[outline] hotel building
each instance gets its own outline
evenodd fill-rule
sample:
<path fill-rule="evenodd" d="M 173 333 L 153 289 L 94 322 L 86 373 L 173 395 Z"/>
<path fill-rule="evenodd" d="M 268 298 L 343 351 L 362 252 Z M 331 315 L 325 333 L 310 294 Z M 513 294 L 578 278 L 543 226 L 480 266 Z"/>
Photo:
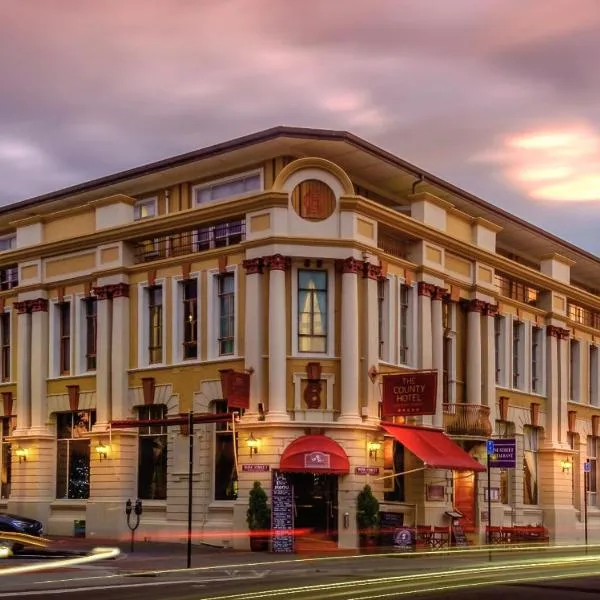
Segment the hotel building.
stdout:
<path fill-rule="evenodd" d="M 163 419 L 187 413 L 228 413 L 228 402 L 220 381 L 223 369 L 249 374 L 249 405 L 236 422 L 194 426 L 193 525 L 196 538 L 214 545 L 246 547 L 248 492 L 257 479 L 271 496 L 272 472 L 288 473 L 295 490 L 295 526 L 320 530 L 341 547 L 357 547 L 356 497 L 368 482 L 386 513 L 396 513 L 403 525 L 447 526 L 454 511 L 472 540 L 480 540 L 487 522 L 486 442 L 490 437 L 516 439 L 516 467 L 491 472 L 491 519 L 494 526 L 543 525 L 554 541 L 583 539 L 584 464 L 589 471 L 589 528 L 600 535 L 600 499 L 597 494 L 600 395 L 600 261 L 592 255 L 346 132 L 279 127 L 0 208 L 0 336 L 1 510 L 42 519 L 49 534 L 73 535 L 75 521 L 85 521 L 86 535 L 100 539 L 128 534 L 124 509 L 127 499 L 142 498 L 144 510 L 137 536 L 149 539 L 182 539 L 187 526 L 188 440 L 186 428 L 151 424 L 119 428 L 117 421 Z M 382 383 L 387 374 L 436 371 L 435 414 L 381 421 Z M 445 462 L 436 460 L 435 443 L 446 443 Z"/>

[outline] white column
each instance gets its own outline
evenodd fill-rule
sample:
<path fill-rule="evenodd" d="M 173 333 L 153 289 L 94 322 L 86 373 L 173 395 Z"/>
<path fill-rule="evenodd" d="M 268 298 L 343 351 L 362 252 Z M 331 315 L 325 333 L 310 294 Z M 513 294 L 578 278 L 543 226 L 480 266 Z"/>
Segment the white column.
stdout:
<path fill-rule="evenodd" d="M 369 418 L 378 420 L 379 412 L 379 395 L 377 390 L 379 381 L 372 382 L 367 373 L 372 366 L 377 367 L 379 360 L 379 341 L 377 333 L 379 328 L 378 281 L 381 274 L 381 266 L 365 263 L 363 275 L 366 279 L 366 301 L 367 305 L 366 318 L 363 322 L 363 332 L 366 349 L 366 360 L 361 369 L 364 382 L 363 388 Z M 341 327 L 344 328 L 344 320 Z"/>
<path fill-rule="evenodd" d="M 348 258 L 343 262 L 342 275 L 341 324 L 341 412 L 338 421 L 343 422 L 360 422 L 359 401 L 359 325 L 358 302 L 358 272 L 362 266 L 361 262 L 353 258 Z M 376 328 L 372 335 L 376 336 Z"/>
<path fill-rule="evenodd" d="M 431 320 L 432 342 L 432 368 L 437 371 L 436 411 L 433 416 L 432 425 L 439 428 L 443 428 L 443 388 L 444 382 L 443 377 L 444 367 L 443 358 L 444 342 L 443 319 L 443 297 L 445 290 L 441 288 L 435 288 L 431 301 Z"/>
<path fill-rule="evenodd" d="M 111 398 L 110 419 L 124 419 L 130 416 L 128 400 L 129 386 L 128 378 L 130 343 L 130 320 L 129 283 L 121 283 L 111 286 L 112 299 L 112 327 L 111 350 Z"/>
<path fill-rule="evenodd" d="M 496 305 L 487 304 L 484 311 L 485 319 L 485 340 L 483 344 L 485 357 L 485 368 L 483 399 L 483 404 L 490 408 L 490 421 L 493 431 L 498 417 L 496 409 L 496 371 L 497 367 L 496 363 L 495 340 L 495 321 L 498 309 Z"/>
<path fill-rule="evenodd" d="M 97 299 L 97 312 L 96 365 L 96 423 L 102 430 L 111 419 L 111 384 L 112 380 L 111 373 L 112 337 L 112 317 L 111 302 L 108 285 L 93 289 Z"/>
<path fill-rule="evenodd" d="M 419 333 L 418 348 L 418 368 L 425 370 L 433 368 L 432 355 L 432 332 L 431 321 L 432 317 L 431 308 L 431 297 L 435 289 L 434 285 L 424 282 L 418 282 L 418 313 L 419 325 L 418 329 Z"/>
<path fill-rule="evenodd" d="M 48 420 L 47 397 L 47 386 L 49 353 L 48 316 L 48 300 L 43 297 L 32 301 L 31 308 L 31 336 L 32 340 L 30 360 L 31 372 L 31 429 L 40 432 L 47 432 L 46 424 Z"/>
<path fill-rule="evenodd" d="M 253 370 L 250 379 L 250 390 L 249 409 L 245 416 L 255 415 L 258 411 L 258 406 L 262 401 L 262 388 L 264 377 L 263 344 L 264 318 L 261 286 L 263 265 L 261 257 L 244 261 L 243 265 L 246 270 L 245 301 L 245 344 L 244 353 L 246 370 Z"/>
<path fill-rule="evenodd" d="M 289 258 L 277 254 L 268 258 L 269 274 L 269 330 L 268 335 L 269 357 L 269 378 L 268 383 L 269 393 L 267 421 L 286 421 L 290 419 L 287 410 L 286 380 L 287 370 L 286 352 L 287 348 L 286 296 L 285 273 L 289 265 Z"/>
<path fill-rule="evenodd" d="M 559 361 L 558 342 L 559 328 L 549 325 L 546 330 L 547 331 L 546 374 L 546 385 L 547 403 L 545 437 L 546 444 L 551 446 L 559 442 L 560 401 L 559 378 Z"/>
<path fill-rule="evenodd" d="M 467 335 L 467 348 L 466 381 L 467 401 L 469 404 L 482 405 L 482 346 L 481 323 L 481 314 L 486 304 L 479 300 L 473 300 L 468 304 Z"/>
<path fill-rule="evenodd" d="M 559 411 L 558 440 L 564 447 L 568 447 L 568 401 L 570 400 L 569 379 L 570 347 L 570 342 L 569 338 L 570 332 L 568 329 L 559 329 L 558 344 L 559 372 Z"/>
<path fill-rule="evenodd" d="M 16 408 L 17 418 L 17 428 L 18 432 L 26 430 L 31 426 L 31 372 L 30 368 L 31 360 L 31 315 L 29 311 L 29 303 L 25 301 L 16 303 L 18 317 L 17 330 L 18 349 L 17 362 L 17 392 L 16 396 L 17 404 Z"/>

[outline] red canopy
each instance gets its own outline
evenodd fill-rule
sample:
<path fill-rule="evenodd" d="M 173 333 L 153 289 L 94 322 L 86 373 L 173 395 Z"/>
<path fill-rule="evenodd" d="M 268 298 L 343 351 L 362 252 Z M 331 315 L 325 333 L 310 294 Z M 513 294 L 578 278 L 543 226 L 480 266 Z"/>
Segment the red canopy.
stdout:
<path fill-rule="evenodd" d="M 349 460 L 345 451 L 336 441 L 324 435 L 305 435 L 293 441 L 283 452 L 280 462 L 280 471 L 287 472 L 321 473 L 328 474 L 349 474 Z"/>
<path fill-rule="evenodd" d="M 486 470 L 485 466 L 480 463 L 449 438 L 444 432 L 437 430 L 420 427 L 388 424 L 381 423 L 382 428 L 410 451 L 423 461 L 425 467 L 456 470 L 467 470 L 481 472 Z"/>

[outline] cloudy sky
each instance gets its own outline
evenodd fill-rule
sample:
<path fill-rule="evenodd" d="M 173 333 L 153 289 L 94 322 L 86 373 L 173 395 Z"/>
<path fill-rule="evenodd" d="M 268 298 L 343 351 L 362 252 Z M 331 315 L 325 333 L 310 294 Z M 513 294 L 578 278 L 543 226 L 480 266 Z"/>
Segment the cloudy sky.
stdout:
<path fill-rule="evenodd" d="M 600 0 L 4 0 L 0 0 L 0 203 L 11 202 L 279 124 L 349 130 L 458 185 L 589 250 L 600 253 L 600 43 Z"/>

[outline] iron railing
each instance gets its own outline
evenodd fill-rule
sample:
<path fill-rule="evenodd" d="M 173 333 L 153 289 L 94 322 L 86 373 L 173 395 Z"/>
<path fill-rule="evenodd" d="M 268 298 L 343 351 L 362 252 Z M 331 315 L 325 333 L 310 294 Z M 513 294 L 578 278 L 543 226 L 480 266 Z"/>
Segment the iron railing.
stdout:
<path fill-rule="evenodd" d="M 463 403 L 454 404 L 448 403 L 444 403 L 444 426 L 447 433 L 451 435 L 480 437 L 487 438 L 491 436 L 492 432 L 492 428 L 490 420 L 490 408 L 487 406 Z"/>

